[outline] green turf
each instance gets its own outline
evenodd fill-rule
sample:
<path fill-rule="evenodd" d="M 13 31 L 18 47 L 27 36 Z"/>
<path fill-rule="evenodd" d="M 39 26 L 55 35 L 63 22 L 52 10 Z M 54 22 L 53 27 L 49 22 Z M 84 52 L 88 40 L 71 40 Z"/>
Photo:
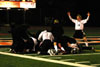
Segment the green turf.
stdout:
<path fill-rule="evenodd" d="M 71 56 L 58 56 L 57 57 L 61 57 L 61 59 L 57 59 L 55 60 L 59 60 L 72 59 L 76 59 L 74 60 L 68 61 L 71 62 L 75 63 L 78 62 L 85 61 L 89 61 L 91 63 L 81 63 L 87 65 L 96 64 L 100 64 L 100 54 L 98 55 L 77 55 L 73 56 L 75 55 Z M 49 57 L 44 57 L 47 58 L 51 58 Z M 53 56 L 55 57 L 57 56 L 55 56 Z M 98 67 L 100 67 L 99 65 Z"/>
<path fill-rule="evenodd" d="M 72 67 L 74 66 L 69 66 L 65 65 L 67 66 L 64 65 L 52 63 L 40 61 L 35 60 L 27 59 L 16 57 L 8 56 L 4 55 L 0 55 L 0 67 Z"/>
<path fill-rule="evenodd" d="M 40 61 L 26 59 L 22 58 L 14 57 L 3 55 L 0 54 L 0 67 L 66 67 L 64 66 L 66 65 L 63 65 L 52 63 Z M 96 53 L 98 52 L 86 51 L 82 51 L 84 52 L 78 55 L 76 54 L 77 55 L 72 54 L 74 55 L 70 54 L 66 55 L 56 56 L 42 55 L 32 54 L 34 53 L 30 54 L 23 54 L 26 55 L 31 56 L 35 57 L 33 56 L 40 57 L 50 59 L 61 61 L 61 60 L 70 59 L 74 59 L 76 60 L 67 61 L 70 62 L 74 63 L 84 61 L 88 61 L 91 63 L 82 63 L 86 65 L 96 64 L 100 64 L 100 54 L 94 55 L 80 55 L 82 54 L 86 54 L 90 53 L 88 54 Z M 4 52 L 8 52 L 10 48 L 0 48 L 0 51 Z M 95 48 L 100 49 L 100 46 L 98 45 L 97 44 Z M 73 67 L 71 66 L 66 66 L 67 67 Z M 99 65 L 98 67 L 100 67 Z"/>
<path fill-rule="evenodd" d="M 73 67 L 71 66 L 67 66 L 53 63 L 46 62 L 34 60 L 27 59 L 15 57 L 8 56 L 4 55 L 0 55 L 0 67 L 61 67 L 59 66 L 64 67 Z M 80 55 L 82 54 L 78 55 L 80 54 L 76 55 L 78 54 L 73 55 L 71 54 L 72 55 L 67 56 L 69 55 L 56 56 L 42 55 L 36 57 L 40 57 L 50 59 L 61 61 L 62 60 L 70 59 L 74 59 L 75 60 L 66 61 L 69 62 L 75 63 L 78 62 L 85 61 L 89 61 L 89 63 L 79 63 L 82 64 L 88 65 L 95 64 L 100 64 L 100 54 L 94 55 Z M 100 65 L 96 66 L 99 67 L 100 67 Z M 35 56 L 33 55 L 31 54 L 31 56 Z M 28 55 L 27 53 L 26 55 Z M 44 56 L 46 57 L 43 57 Z"/>
<path fill-rule="evenodd" d="M 0 48 L 0 51 L 3 52 L 9 52 L 10 48 Z"/>

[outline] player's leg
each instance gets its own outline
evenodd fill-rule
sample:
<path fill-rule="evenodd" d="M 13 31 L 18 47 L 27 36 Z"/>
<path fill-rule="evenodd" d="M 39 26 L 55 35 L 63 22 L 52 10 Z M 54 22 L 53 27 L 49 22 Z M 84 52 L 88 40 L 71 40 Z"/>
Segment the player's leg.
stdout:
<path fill-rule="evenodd" d="M 90 46 L 88 45 L 86 36 L 84 37 L 83 38 L 83 39 L 85 42 L 86 47 Z"/>
<path fill-rule="evenodd" d="M 86 42 L 88 42 L 85 32 L 82 31 L 83 40 L 84 40 L 86 48 L 87 46 L 88 48 L 88 43 Z"/>

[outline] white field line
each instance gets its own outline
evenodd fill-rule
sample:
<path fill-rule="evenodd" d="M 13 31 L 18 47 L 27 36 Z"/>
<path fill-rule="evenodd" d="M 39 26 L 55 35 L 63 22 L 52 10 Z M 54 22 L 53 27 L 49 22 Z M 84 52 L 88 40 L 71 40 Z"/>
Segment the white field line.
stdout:
<path fill-rule="evenodd" d="M 17 54 L 8 53 L 4 52 L 0 52 L 0 54 L 12 56 L 23 58 L 31 59 L 36 60 L 48 62 L 60 64 L 73 66 L 80 67 L 96 67 L 94 66 L 81 64 L 76 63 L 66 62 L 55 60 L 48 59 L 36 57 L 29 56 Z"/>
<path fill-rule="evenodd" d="M 50 57 L 47 59 L 62 59 L 62 57 Z"/>
<path fill-rule="evenodd" d="M 85 55 L 83 56 L 87 55 L 85 56 L 90 55 L 100 55 L 100 53 L 87 53 L 85 54 L 71 54 L 67 55 L 69 54 L 65 55 L 53 55 L 56 56 L 82 56 Z M 48 57 L 50 55 L 45 55 L 43 56 L 38 56 L 41 57 Z"/>
<path fill-rule="evenodd" d="M 90 65 L 96 66 L 100 66 L 100 64 L 92 64 Z"/>
<path fill-rule="evenodd" d="M 59 60 L 62 61 L 75 61 L 75 59 L 65 59 L 63 60 Z"/>
<path fill-rule="evenodd" d="M 79 62 L 74 62 L 77 63 L 90 63 L 90 61 L 81 61 Z"/>
<path fill-rule="evenodd" d="M 86 54 L 77 54 L 65 55 L 60 55 L 63 56 L 80 56 L 87 55 L 85 56 L 90 55 L 100 55 L 100 53 L 88 53 Z"/>

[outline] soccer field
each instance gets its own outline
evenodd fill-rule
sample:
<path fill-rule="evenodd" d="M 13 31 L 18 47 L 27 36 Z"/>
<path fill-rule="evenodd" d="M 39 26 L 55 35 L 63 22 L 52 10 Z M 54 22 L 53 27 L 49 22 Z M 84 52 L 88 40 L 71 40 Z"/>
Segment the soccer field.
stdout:
<path fill-rule="evenodd" d="M 87 52 L 86 54 L 86 52 L 79 54 L 75 54 L 61 55 L 50 56 L 48 55 L 44 55 L 30 54 L 12 54 L 8 52 L 8 49 L 10 48 L 4 48 L 3 50 L 3 47 L 0 51 L 3 51 L 1 52 L 0 53 L 0 67 L 62 67 L 60 66 L 65 67 L 100 67 L 100 52 Z M 4 53 L 7 52 L 7 54 Z"/>
<path fill-rule="evenodd" d="M 53 56 L 45 55 L 37 55 L 36 53 L 34 54 L 35 53 L 27 54 L 13 54 L 9 53 L 9 49 L 11 48 L 7 47 L 1 47 L 0 45 L 0 67 L 100 67 L 100 43 L 95 43 L 98 41 L 100 41 L 100 36 L 99 38 L 100 32 L 100 28 L 92 28 L 92 29 L 87 27 L 85 30 L 89 42 L 93 42 L 94 43 L 89 43 L 91 47 L 92 46 L 95 47 L 95 52 L 94 52 L 90 50 L 83 50 L 81 54 L 74 54 L 58 55 Z M 3 31 L 1 32 L 0 33 L 5 33 L 5 35 L 3 34 L 4 35 L 0 35 L 1 40 L 0 41 L 1 42 L 5 42 L 7 44 L 6 42 L 11 42 L 10 43 L 11 45 L 12 40 L 10 40 L 9 39 L 11 39 L 11 34 L 7 34 L 7 31 Z M 71 27 L 66 27 L 65 29 L 64 27 L 65 33 L 65 35 L 72 36 L 74 32 L 74 28 L 73 27 L 69 28 Z M 41 28 L 35 27 L 35 28 L 34 32 L 33 30 L 29 30 L 32 32 L 30 33 L 34 33 L 41 29 L 42 30 L 46 28 L 47 27 Z M 2 38 L 7 38 L 4 40 L 2 40 Z M 8 40 L 9 41 L 5 40 L 8 38 Z"/>

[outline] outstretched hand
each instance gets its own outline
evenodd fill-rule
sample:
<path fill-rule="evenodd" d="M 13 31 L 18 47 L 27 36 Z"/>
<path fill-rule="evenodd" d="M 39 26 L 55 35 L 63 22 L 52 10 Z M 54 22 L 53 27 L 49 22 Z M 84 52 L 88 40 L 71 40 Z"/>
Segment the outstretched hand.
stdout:
<path fill-rule="evenodd" d="M 88 12 L 87 15 L 90 16 L 90 12 Z"/>
<path fill-rule="evenodd" d="M 68 16 L 70 16 L 70 12 L 67 12 Z"/>

